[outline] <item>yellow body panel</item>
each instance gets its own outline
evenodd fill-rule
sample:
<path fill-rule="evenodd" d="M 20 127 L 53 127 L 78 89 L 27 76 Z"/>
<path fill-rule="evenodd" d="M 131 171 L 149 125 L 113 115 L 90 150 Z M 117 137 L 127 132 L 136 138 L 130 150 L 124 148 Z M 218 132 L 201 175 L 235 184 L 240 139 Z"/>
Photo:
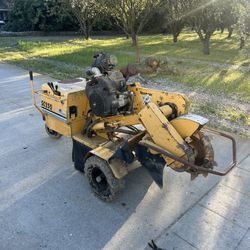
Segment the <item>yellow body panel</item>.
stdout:
<path fill-rule="evenodd" d="M 81 143 L 82 144 L 86 145 L 88 147 L 93 149 L 96 148 L 101 145 L 107 142 L 107 140 L 97 136 L 96 137 L 92 137 L 92 138 L 87 137 L 87 135 L 83 135 L 82 133 L 79 133 L 74 135 L 73 134 L 72 138 L 77 141 Z"/>
<path fill-rule="evenodd" d="M 188 101 L 184 95 L 177 93 L 173 93 L 154 89 L 144 88 L 138 83 L 137 82 L 136 86 L 128 86 L 128 90 L 132 91 L 134 94 L 134 112 L 136 113 L 140 112 L 146 104 L 151 102 L 156 104 L 158 106 L 162 106 L 166 104 L 167 103 L 174 103 L 176 106 L 178 110 L 178 115 L 186 114 L 187 112 L 188 107 L 187 105 Z"/>
<path fill-rule="evenodd" d="M 45 122 L 46 124 L 50 129 L 55 131 L 67 137 L 71 137 L 72 133 L 71 132 L 71 126 L 70 126 L 66 123 L 50 115 L 46 114 L 45 115 Z"/>
<path fill-rule="evenodd" d="M 157 105 L 153 103 L 149 103 L 146 107 L 143 108 L 139 114 L 140 119 L 150 137 L 153 142 L 161 147 L 166 150 L 180 157 L 184 156 L 186 153 L 184 149 L 188 147 L 183 139 L 176 130 L 170 123 L 164 115 L 157 106 Z M 171 164 L 173 161 L 172 159 L 166 158 L 167 164 Z"/>
<path fill-rule="evenodd" d="M 42 84 L 41 105 L 43 113 L 44 111 L 46 124 L 49 128 L 54 130 L 65 136 L 70 137 L 81 132 L 82 131 L 86 121 L 87 113 L 89 109 L 89 104 L 84 90 L 68 90 L 62 91 L 60 96 L 54 94 L 50 87 L 46 84 Z M 71 107 L 76 108 L 76 113 L 71 113 Z"/>
<path fill-rule="evenodd" d="M 120 179 L 126 175 L 127 175 L 128 171 L 127 164 L 123 161 L 118 159 L 114 159 L 110 161 L 111 158 L 114 154 L 114 150 L 113 150 L 107 147 L 112 145 L 107 145 L 110 143 L 107 143 L 92 150 L 90 153 L 97 156 L 102 159 L 103 159 L 108 162 L 111 169 L 114 175 L 117 179 Z"/>
<path fill-rule="evenodd" d="M 174 119 L 170 122 L 172 125 L 178 132 L 182 138 L 186 138 L 192 136 L 196 130 L 200 127 L 200 124 L 196 122 L 191 120 L 178 118 L 179 119 Z"/>

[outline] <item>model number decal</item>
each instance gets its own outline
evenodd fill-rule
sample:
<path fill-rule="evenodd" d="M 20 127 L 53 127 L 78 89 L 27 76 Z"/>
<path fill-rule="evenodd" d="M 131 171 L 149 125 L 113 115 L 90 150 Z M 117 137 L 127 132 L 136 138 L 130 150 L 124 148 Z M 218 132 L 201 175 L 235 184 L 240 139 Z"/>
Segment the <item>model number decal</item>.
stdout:
<path fill-rule="evenodd" d="M 51 104 L 47 102 L 42 100 L 41 102 L 41 106 L 44 108 L 49 109 L 47 110 L 52 110 L 52 104 Z"/>

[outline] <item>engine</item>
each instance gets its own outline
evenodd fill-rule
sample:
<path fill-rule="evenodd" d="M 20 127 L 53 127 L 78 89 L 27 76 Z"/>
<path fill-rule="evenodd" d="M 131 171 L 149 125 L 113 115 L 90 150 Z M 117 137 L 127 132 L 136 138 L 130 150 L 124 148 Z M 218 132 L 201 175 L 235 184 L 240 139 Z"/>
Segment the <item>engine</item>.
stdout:
<path fill-rule="evenodd" d="M 108 54 L 101 53 L 94 56 L 94 62 L 91 68 L 86 72 L 93 77 L 87 82 L 86 89 L 86 94 L 88 98 L 92 112 L 96 115 L 102 117 L 126 113 L 130 112 L 131 108 L 131 103 L 132 93 L 128 92 L 126 82 L 122 75 L 120 71 L 113 70 L 115 63 L 114 64 L 115 59 Z"/>

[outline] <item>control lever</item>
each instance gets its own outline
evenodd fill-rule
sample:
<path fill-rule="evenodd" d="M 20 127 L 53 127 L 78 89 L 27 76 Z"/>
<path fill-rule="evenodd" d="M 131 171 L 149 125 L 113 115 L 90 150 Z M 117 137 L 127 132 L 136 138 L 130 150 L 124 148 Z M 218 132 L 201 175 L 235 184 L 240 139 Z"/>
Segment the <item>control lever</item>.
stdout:
<path fill-rule="evenodd" d="M 58 90 L 58 85 L 55 85 L 55 88 L 54 85 L 52 82 L 48 82 L 48 85 L 51 89 L 55 95 L 61 96 L 60 90 L 59 92 Z"/>

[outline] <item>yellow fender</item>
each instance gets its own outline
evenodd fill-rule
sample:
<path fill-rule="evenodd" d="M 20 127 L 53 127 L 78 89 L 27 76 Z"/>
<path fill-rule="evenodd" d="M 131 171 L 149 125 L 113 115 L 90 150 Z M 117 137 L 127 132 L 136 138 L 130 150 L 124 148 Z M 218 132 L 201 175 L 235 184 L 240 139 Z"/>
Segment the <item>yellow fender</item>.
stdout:
<path fill-rule="evenodd" d="M 201 129 L 204 125 L 208 123 L 209 120 L 201 116 L 193 114 L 186 114 L 188 115 L 183 115 L 178 117 L 174 119 L 170 122 L 171 124 L 181 136 L 184 139 L 188 137 L 191 137 L 196 131 Z"/>

